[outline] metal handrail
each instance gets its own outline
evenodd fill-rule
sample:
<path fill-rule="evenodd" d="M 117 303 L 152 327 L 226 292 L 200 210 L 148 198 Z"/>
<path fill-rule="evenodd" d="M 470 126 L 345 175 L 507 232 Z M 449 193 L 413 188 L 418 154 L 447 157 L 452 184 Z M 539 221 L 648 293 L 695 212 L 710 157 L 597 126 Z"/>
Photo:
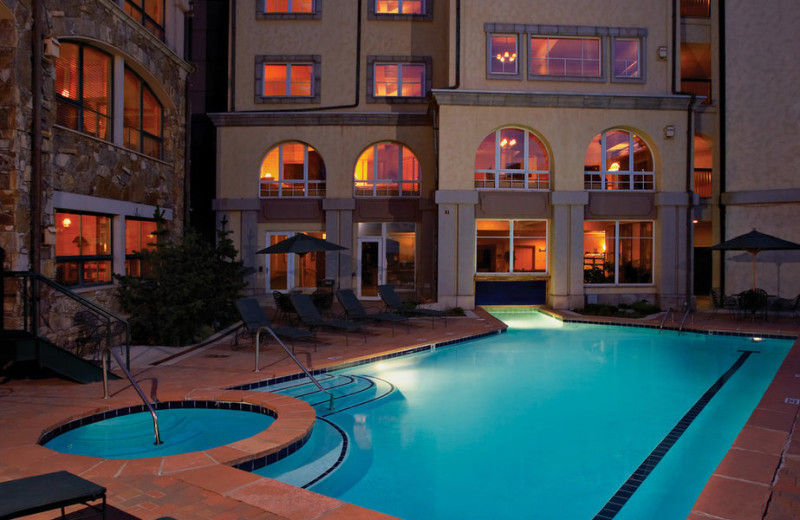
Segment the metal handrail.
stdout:
<path fill-rule="evenodd" d="M 158 423 L 158 419 L 153 406 L 148 400 L 130 372 L 123 364 L 121 359 L 118 354 L 110 348 L 105 351 L 112 356 L 120 367 L 152 416 L 155 436 L 155 445 L 162 445 Z M 107 356 L 103 355 L 103 379 L 105 398 L 109 399 L 107 371 Z"/>
<path fill-rule="evenodd" d="M 662 333 L 664 325 L 669 315 L 673 310 L 670 306 L 666 312 L 661 322 L 659 329 L 659 333 Z"/>
<path fill-rule="evenodd" d="M 259 365 L 260 335 L 262 330 L 267 330 L 272 336 L 304 373 L 314 384 L 319 390 L 329 396 L 329 409 L 334 410 L 334 395 L 330 392 L 324 389 L 318 381 L 294 355 L 291 351 L 280 339 L 270 327 L 261 326 L 256 333 L 255 372 L 259 372 Z"/>
<path fill-rule="evenodd" d="M 686 310 L 678 330 L 679 334 L 681 333 L 684 325 L 688 317 L 691 313 L 692 309 L 689 305 Z"/>
<path fill-rule="evenodd" d="M 130 369 L 130 345 L 131 341 L 130 326 L 126 319 L 90 300 L 74 292 L 68 288 L 39 273 L 28 271 L 4 271 L 4 277 L 16 277 L 44 283 L 63 295 L 90 309 L 105 318 L 107 334 L 106 342 L 107 342 L 106 348 L 111 348 L 111 320 L 115 320 L 123 325 L 125 332 L 126 366 Z M 33 316 L 29 316 L 27 305 L 23 305 L 23 320 L 27 329 L 30 320 L 31 332 L 38 337 L 38 324 L 34 318 L 39 313 L 33 312 Z M 33 298 L 38 299 L 38 294 L 35 294 Z M 35 293 L 37 287 L 33 287 Z M 23 291 L 24 298 L 26 291 Z"/>

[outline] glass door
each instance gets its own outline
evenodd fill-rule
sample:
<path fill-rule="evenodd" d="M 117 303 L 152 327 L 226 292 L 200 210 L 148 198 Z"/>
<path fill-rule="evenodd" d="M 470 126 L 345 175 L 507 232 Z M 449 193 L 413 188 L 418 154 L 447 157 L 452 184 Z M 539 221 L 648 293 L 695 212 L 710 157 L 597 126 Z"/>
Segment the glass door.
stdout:
<path fill-rule="evenodd" d="M 379 237 L 371 237 L 369 238 L 359 238 L 358 241 L 357 293 L 359 298 L 370 299 L 376 299 L 379 297 L 377 289 L 379 284 L 385 283 L 385 273 L 384 268 L 380 260 L 383 256 L 383 240 Z"/>
<path fill-rule="evenodd" d="M 272 291 L 280 291 L 285 292 L 292 288 L 294 284 L 290 285 L 289 281 L 294 279 L 294 257 L 297 255 L 281 253 L 282 254 L 269 254 L 265 255 L 265 276 L 266 290 L 268 293 Z M 266 240 L 267 246 L 271 246 L 288 238 L 288 234 L 284 232 L 280 233 L 267 233 Z"/>

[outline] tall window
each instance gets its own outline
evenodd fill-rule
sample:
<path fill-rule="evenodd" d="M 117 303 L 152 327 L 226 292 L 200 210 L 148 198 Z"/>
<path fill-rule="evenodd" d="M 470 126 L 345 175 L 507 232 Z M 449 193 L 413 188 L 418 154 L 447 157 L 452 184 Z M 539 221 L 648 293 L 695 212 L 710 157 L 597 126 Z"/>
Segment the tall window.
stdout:
<path fill-rule="evenodd" d="M 541 190 L 549 189 L 549 160 L 544 145 L 535 135 L 522 129 L 506 128 L 495 131 L 484 139 L 477 150 L 475 160 L 475 187 L 481 189 L 518 189 Z"/>
<path fill-rule="evenodd" d="M 374 96 L 382 97 L 423 97 L 425 94 L 425 65 L 410 63 L 405 64 L 395 63 L 375 63 L 374 82 Z"/>
<path fill-rule="evenodd" d="M 293 63 L 295 64 L 264 64 L 263 85 L 263 96 L 268 97 L 310 97 L 313 93 L 312 87 L 313 83 L 313 64 Z"/>
<path fill-rule="evenodd" d="M 314 4 L 313 0 L 266 0 L 265 11 L 267 13 L 314 13 Z"/>
<path fill-rule="evenodd" d="M 424 14 L 424 0 L 375 0 L 375 12 L 378 14 Z"/>
<path fill-rule="evenodd" d="M 643 140 L 633 132 L 617 129 L 607 131 L 597 135 L 590 144 L 587 150 L 585 158 L 585 166 L 584 185 L 586 190 L 654 190 L 654 170 L 652 154 Z"/>
<path fill-rule="evenodd" d="M 547 271 L 547 222 L 542 220 L 476 220 L 477 231 L 476 244 L 476 272 L 481 273 L 543 273 Z"/>
<path fill-rule="evenodd" d="M 55 86 L 58 124 L 71 128 L 98 138 L 107 140 L 111 139 L 112 89 L 112 57 L 104 52 L 86 45 L 70 42 L 62 42 L 60 48 L 60 57 L 55 60 L 56 79 Z"/>
<path fill-rule="evenodd" d="M 125 12 L 137 21 L 145 26 L 145 28 L 158 38 L 164 40 L 164 0 L 125 0 Z"/>
<path fill-rule="evenodd" d="M 396 143 L 385 142 L 373 145 L 361 154 L 356 165 L 354 175 L 354 184 L 355 196 L 420 196 L 420 167 L 416 156 L 406 147 Z"/>
<path fill-rule="evenodd" d="M 112 249 L 111 216 L 82 213 L 56 211 L 56 265 L 57 269 L 56 280 L 63 285 L 69 286 L 108 283 L 112 282 Z"/>
<path fill-rule="evenodd" d="M 613 66 L 615 78 L 641 78 L 640 59 L 640 40 L 637 38 L 633 39 L 623 38 L 613 38 Z"/>
<path fill-rule="evenodd" d="M 597 78 L 601 77 L 601 55 L 599 38 L 574 38 L 539 36 L 532 36 L 530 42 L 530 74 L 536 76 L 574 77 Z"/>
<path fill-rule="evenodd" d="M 490 65 L 490 74 L 518 75 L 519 69 L 519 60 L 518 37 L 516 34 L 492 34 L 490 37 L 490 49 L 489 53 Z"/>
<path fill-rule="evenodd" d="M 149 266 L 145 265 L 142 254 L 155 248 L 157 239 L 156 233 L 157 229 L 157 222 L 149 220 L 125 219 L 125 227 L 126 273 L 128 276 L 141 277 L 148 274 Z"/>
<path fill-rule="evenodd" d="M 162 128 L 162 107 L 149 87 L 134 72 L 126 68 L 124 75 L 124 94 L 123 143 L 126 147 L 156 158 L 161 158 L 163 141 Z"/>
<path fill-rule="evenodd" d="M 287 142 L 274 147 L 267 155 L 261 165 L 260 172 L 260 197 L 324 197 L 326 188 L 326 172 L 324 163 L 320 155 L 314 148 L 298 142 Z"/>
<path fill-rule="evenodd" d="M 653 230 L 653 223 L 648 221 L 639 222 L 633 221 L 584 221 L 584 283 L 589 284 L 651 284 L 653 280 L 653 253 L 654 249 Z"/>

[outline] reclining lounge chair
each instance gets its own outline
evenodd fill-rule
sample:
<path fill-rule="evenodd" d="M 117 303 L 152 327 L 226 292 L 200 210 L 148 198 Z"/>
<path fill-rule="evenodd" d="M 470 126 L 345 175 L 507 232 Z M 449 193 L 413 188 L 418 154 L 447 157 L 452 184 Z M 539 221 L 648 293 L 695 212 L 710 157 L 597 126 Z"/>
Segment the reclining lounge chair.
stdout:
<path fill-rule="evenodd" d="M 332 319 L 328 320 L 324 319 L 309 295 L 300 293 L 290 294 L 290 299 L 298 315 L 299 319 L 309 330 L 314 331 L 319 328 L 326 328 L 345 332 L 346 342 L 348 341 L 347 333 L 352 332 L 363 332 L 364 328 L 364 324 L 354 321 L 348 320 Z M 363 340 L 366 341 L 366 336 Z"/>
<path fill-rule="evenodd" d="M 394 325 L 397 323 L 404 323 L 408 333 L 408 317 L 399 313 L 389 312 L 368 312 L 359 300 L 352 289 L 341 289 L 336 292 L 337 299 L 342 306 L 344 310 L 345 315 L 350 319 L 358 321 L 369 321 L 387 323 L 392 325 L 392 333 L 394 336 Z"/>
<path fill-rule="evenodd" d="M 261 333 L 267 329 L 272 330 L 278 337 L 292 342 L 292 352 L 294 352 L 294 340 L 313 340 L 316 352 L 316 340 L 314 331 L 288 326 L 281 326 L 273 327 L 268 317 L 256 299 L 252 298 L 242 298 L 236 301 L 236 306 L 248 332 L 255 333 L 256 337 L 256 348 L 258 352 Z"/>
<path fill-rule="evenodd" d="M 402 301 L 391 285 L 385 284 L 378 286 L 378 292 L 386 307 L 390 311 L 412 317 L 428 317 L 432 319 L 432 327 L 436 318 L 442 318 L 446 327 L 446 312 L 440 310 L 424 308 L 420 308 L 409 302 Z"/>

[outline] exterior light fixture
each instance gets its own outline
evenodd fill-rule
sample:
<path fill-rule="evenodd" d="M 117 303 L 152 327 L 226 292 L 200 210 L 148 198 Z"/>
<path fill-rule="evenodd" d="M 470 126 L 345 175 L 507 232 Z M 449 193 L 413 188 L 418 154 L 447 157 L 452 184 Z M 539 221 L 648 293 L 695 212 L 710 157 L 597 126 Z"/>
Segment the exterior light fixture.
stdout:
<path fill-rule="evenodd" d="M 668 54 L 668 50 L 667 46 L 662 46 L 658 47 L 658 57 L 663 60 L 667 58 Z"/>
<path fill-rule="evenodd" d="M 673 125 L 668 125 L 664 127 L 664 137 L 667 139 L 671 139 L 675 137 L 675 126 Z"/>

